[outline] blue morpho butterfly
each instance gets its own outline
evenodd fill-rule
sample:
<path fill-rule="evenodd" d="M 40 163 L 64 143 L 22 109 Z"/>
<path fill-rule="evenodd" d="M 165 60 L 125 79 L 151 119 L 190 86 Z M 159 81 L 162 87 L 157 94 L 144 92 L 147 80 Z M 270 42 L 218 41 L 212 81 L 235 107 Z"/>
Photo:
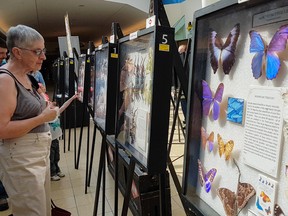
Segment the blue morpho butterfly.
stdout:
<path fill-rule="evenodd" d="M 202 164 L 200 160 L 198 158 L 198 168 L 200 184 L 202 187 L 204 186 L 206 192 L 208 193 L 211 189 L 211 185 L 216 175 L 217 171 L 218 170 L 214 168 L 210 169 L 206 174 L 204 171 L 204 167 L 203 169 Z"/>
<path fill-rule="evenodd" d="M 287 42 L 288 36 L 288 25 L 283 25 L 277 30 L 268 46 L 267 45 L 259 33 L 253 30 L 249 31 L 251 41 L 250 48 L 250 53 L 256 53 L 252 60 L 252 70 L 254 78 L 258 79 L 262 74 L 262 72 L 266 72 L 266 77 L 269 81 L 277 77 L 281 64 L 280 59 L 278 53 L 285 50 Z"/>

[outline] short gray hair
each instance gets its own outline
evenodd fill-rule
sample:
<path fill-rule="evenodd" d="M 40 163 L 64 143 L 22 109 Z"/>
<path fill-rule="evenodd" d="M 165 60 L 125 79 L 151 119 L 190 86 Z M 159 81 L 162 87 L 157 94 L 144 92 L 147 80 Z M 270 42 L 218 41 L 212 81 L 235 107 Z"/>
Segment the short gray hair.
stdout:
<path fill-rule="evenodd" d="M 15 47 L 21 47 L 25 48 L 31 46 L 35 41 L 44 40 L 43 36 L 37 31 L 34 29 L 30 27 L 23 25 L 19 25 L 10 27 L 7 33 L 7 47 L 11 54 L 12 52 L 12 48 Z"/>

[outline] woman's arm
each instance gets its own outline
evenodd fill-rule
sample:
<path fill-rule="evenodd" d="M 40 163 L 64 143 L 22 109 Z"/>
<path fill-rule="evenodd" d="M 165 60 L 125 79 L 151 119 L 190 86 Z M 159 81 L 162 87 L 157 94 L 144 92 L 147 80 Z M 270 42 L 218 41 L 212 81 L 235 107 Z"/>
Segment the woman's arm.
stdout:
<path fill-rule="evenodd" d="M 5 74 L 1 74 L 0 77 L 0 111 L 1 115 L 0 120 L 0 139 L 4 139 L 20 137 L 26 134 L 31 130 L 39 125 L 52 120 L 56 118 L 57 112 L 54 106 L 52 105 L 47 106 L 45 110 L 39 115 L 35 117 L 28 119 L 23 120 L 11 121 L 11 118 L 16 108 L 17 102 L 17 91 L 14 79 L 9 76 L 10 75 Z"/>
<path fill-rule="evenodd" d="M 59 114 L 60 114 L 70 105 L 73 100 L 79 97 L 79 94 L 77 93 L 71 97 L 61 106 L 59 110 Z"/>

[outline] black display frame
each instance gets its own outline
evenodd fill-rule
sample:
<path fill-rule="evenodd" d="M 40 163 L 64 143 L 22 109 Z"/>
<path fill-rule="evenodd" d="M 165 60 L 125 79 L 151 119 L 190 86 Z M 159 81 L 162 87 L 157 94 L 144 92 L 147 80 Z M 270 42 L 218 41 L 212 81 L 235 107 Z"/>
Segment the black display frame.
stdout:
<path fill-rule="evenodd" d="M 75 68 L 74 63 L 74 58 L 72 58 L 68 57 L 64 59 L 65 65 L 65 73 L 64 77 L 65 81 L 65 95 L 69 97 L 68 98 L 72 97 L 75 93 L 75 85 L 74 68 Z"/>
<path fill-rule="evenodd" d="M 201 143 L 201 137 L 202 117 L 203 113 L 202 108 L 202 80 L 206 80 L 206 66 L 210 60 L 206 58 L 208 47 L 203 48 L 203 54 L 200 50 L 197 54 L 197 49 L 203 41 L 200 40 L 204 38 L 198 38 L 198 32 L 202 30 L 198 28 L 198 22 L 207 19 L 217 19 L 217 15 L 220 16 L 230 14 L 236 11 L 246 11 L 244 9 L 262 6 L 264 11 L 266 0 L 258 0 L 242 2 L 237 0 L 223 0 L 214 4 L 196 11 L 194 15 L 194 22 L 192 38 L 194 39 L 191 46 L 190 68 L 187 115 L 186 119 L 187 123 L 186 130 L 186 137 L 185 146 L 182 188 L 182 196 L 185 205 L 185 209 L 192 215 L 220 215 L 214 210 L 208 204 L 197 195 L 196 190 L 198 178 L 198 159 L 200 155 Z M 208 25 L 205 31 L 209 32 Z M 251 20 L 251 27 L 253 24 Z M 206 43 L 208 44 L 208 39 Z M 205 37 L 204 42 L 205 44 Z"/>
<path fill-rule="evenodd" d="M 77 78 L 77 90 L 79 94 L 79 96 L 78 100 L 82 103 L 84 103 L 85 85 L 85 78 L 87 74 L 86 69 L 87 59 L 87 55 L 85 54 L 81 54 L 79 57 L 78 61 Z M 84 70 L 82 71 L 80 73 L 80 70 Z M 84 66 L 81 65 L 84 64 Z M 81 81 L 81 85 L 80 83 Z M 82 89 L 79 89 L 80 88 Z"/>
<path fill-rule="evenodd" d="M 88 105 L 90 108 L 93 113 L 94 111 L 94 99 L 95 99 L 94 95 L 95 83 L 94 78 L 95 80 L 95 57 L 94 53 L 91 54 L 90 63 L 90 88 L 88 92 Z"/>
<path fill-rule="evenodd" d="M 100 130 L 104 131 L 106 135 L 111 135 L 115 134 L 116 107 L 117 97 L 116 98 L 117 90 L 117 83 L 118 51 L 118 45 L 113 43 L 106 43 L 95 49 L 94 65 L 95 69 L 94 90 L 94 108 L 93 106 L 94 114 L 94 119 L 93 117 L 94 122 Z M 104 55 L 104 57 L 107 61 L 106 92 L 106 102 L 105 124 L 104 124 L 97 119 L 96 110 L 96 96 L 98 92 L 97 81 L 98 81 L 97 76 L 97 70 L 99 62 L 99 54 L 102 58 L 102 52 Z M 103 52 L 108 52 L 104 53 Z"/>
<path fill-rule="evenodd" d="M 169 125 L 170 101 L 171 82 L 172 76 L 173 48 L 172 44 L 174 41 L 174 29 L 162 26 L 154 26 L 152 27 L 138 31 L 136 39 L 130 35 L 122 38 L 119 41 L 119 54 L 120 58 L 118 66 L 118 80 L 117 99 L 118 97 L 117 105 L 116 138 L 116 142 L 128 151 L 143 168 L 148 174 L 157 173 L 162 173 L 166 170 L 167 156 L 168 129 Z M 152 96 L 152 100 L 150 110 L 150 126 L 148 142 L 148 153 L 146 158 L 138 151 L 137 151 L 128 143 L 123 143 L 118 140 L 118 136 L 120 131 L 120 118 L 119 113 L 122 103 L 122 93 L 120 92 L 120 88 L 121 54 L 123 58 L 125 53 L 121 53 L 121 48 L 122 44 L 128 43 L 133 40 L 139 40 L 148 34 L 152 34 L 152 47 L 154 52 L 153 55 L 153 73 Z"/>

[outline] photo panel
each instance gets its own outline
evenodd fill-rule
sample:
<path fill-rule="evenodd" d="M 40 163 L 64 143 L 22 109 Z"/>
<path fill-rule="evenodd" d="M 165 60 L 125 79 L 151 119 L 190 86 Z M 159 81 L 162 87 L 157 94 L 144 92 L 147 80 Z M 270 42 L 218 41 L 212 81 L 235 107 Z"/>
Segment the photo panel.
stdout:
<path fill-rule="evenodd" d="M 94 94 L 94 120 L 98 127 L 100 127 L 106 134 L 110 135 L 115 134 L 115 126 L 116 104 L 117 100 L 116 96 L 117 86 L 117 77 L 118 55 L 118 49 L 116 44 L 107 43 L 102 45 L 95 50 L 95 77 L 94 81 L 95 85 Z"/>
<path fill-rule="evenodd" d="M 136 32 L 137 36 L 128 36 L 120 40 L 119 45 L 119 81 L 117 127 L 116 132 L 117 136 L 116 140 L 133 155 L 140 164 L 147 168 L 150 166 L 151 170 L 161 169 L 155 163 L 154 167 L 150 164 L 155 158 L 158 151 L 162 148 L 165 153 L 167 142 L 163 144 L 165 137 L 155 140 L 154 133 L 157 129 L 151 126 L 156 119 L 156 112 L 162 104 L 163 108 L 162 113 L 158 112 L 158 120 L 163 119 L 163 126 L 158 128 L 159 133 L 167 133 L 169 109 L 169 102 L 168 93 L 170 93 L 172 63 L 166 60 L 172 58 L 171 46 L 173 33 L 170 28 L 160 28 L 152 27 L 152 28 Z M 152 144 L 154 141 L 159 143 Z M 162 159 L 165 160 L 166 156 Z"/>
<path fill-rule="evenodd" d="M 82 103 L 83 103 L 84 91 L 85 72 L 86 60 L 86 54 L 82 54 L 79 56 L 78 67 L 78 71 L 77 78 L 78 76 L 77 88 L 79 95 L 78 100 Z"/>
<path fill-rule="evenodd" d="M 106 47 L 95 51 L 95 90 L 94 92 L 95 96 L 94 117 L 95 122 L 104 130 L 105 130 L 106 117 L 107 109 L 106 111 L 107 103 L 107 95 L 108 73 L 108 54 L 109 50 L 108 47 Z"/>
<path fill-rule="evenodd" d="M 65 69 L 64 82 L 65 96 L 68 96 L 69 94 L 69 85 L 70 69 L 70 58 L 65 58 L 65 63 L 64 67 Z"/>
<path fill-rule="evenodd" d="M 94 96 L 95 88 L 95 72 L 96 74 L 95 67 L 95 54 L 93 55 L 91 55 L 90 64 L 90 88 L 88 92 L 88 106 L 90 106 L 90 108 L 94 110 L 94 102 L 95 94 Z"/>

